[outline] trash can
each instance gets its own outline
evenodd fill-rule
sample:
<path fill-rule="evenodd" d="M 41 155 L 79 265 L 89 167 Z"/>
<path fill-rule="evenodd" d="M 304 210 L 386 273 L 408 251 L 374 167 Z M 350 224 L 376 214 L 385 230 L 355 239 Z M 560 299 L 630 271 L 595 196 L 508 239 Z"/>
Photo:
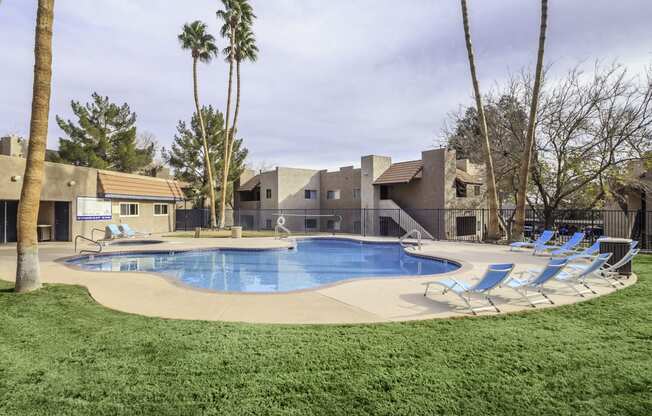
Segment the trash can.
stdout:
<path fill-rule="evenodd" d="M 600 241 L 600 253 L 612 253 L 612 255 L 608 262 L 610 264 L 614 264 L 623 258 L 629 251 L 632 240 L 623 238 L 602 238 Z M 632 274 L 631 267 L 631 261 L 622 266 L 617 270 L 620 274 L 628 277 Z"/>
<path fill-rule="evenodd" d="M 242 238 L 242 227 L 240 226 L 234 226 L 232 227 L 231 228 L 231 237 L 234 238 Z"/>

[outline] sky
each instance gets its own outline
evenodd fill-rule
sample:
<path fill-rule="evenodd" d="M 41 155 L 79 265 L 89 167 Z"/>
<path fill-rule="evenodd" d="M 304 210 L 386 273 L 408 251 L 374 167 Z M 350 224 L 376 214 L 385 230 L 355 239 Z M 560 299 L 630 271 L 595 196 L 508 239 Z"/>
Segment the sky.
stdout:
<path fill-rule="evenodd" d="M 258 62 L 242 65 L 242 101 L 238 131 L 250 153 L 249 164 L 254 167 L 290 166 L 320 169 L 359 164 L 361 154 L 389 155 L 396 161 L 420 158 L 420 152 L 439 143 L 448 114 L 473 103 L 459 2 L 454 0 L 251 0 L 258 19 L 253 26 L 260 52 Z M 152 133 L 163 147 L 170 147 L 179 120 L 189 119 L 194 110 L 190 54 L 181 50 L 176 37 L 184 23 L 202 19 L 217 37 L 219 25 L 214 13 L 221 5 L 217 0 L 55 0 L 52 95 L 48 148 L 56 148 L 62 134 L 53 116 L 71 117 L 70 100 L 87 102 L 94 91 L 120 104 L 126 102 L 138 116 L 138 131 Z M 619 61 L 636 74 L 652 63 L 652 0 L 550 0 L 545 63 L 560 74 L 579 64 L 591 68 L 596 59 L 607 62 Z M 534 0 L 469 0 L 469 11 L 480 86 L 486 92 L 523 68 L 535 67 L 541 3 Z M 10 133 L 28 135 L 32 85 L 35 0 L 3 0 L 0 6 L 0 136 Z M 228 66 L 221 57 L 199 69 L 201 102 L 225 110 Z M 219 37 L 221 47 L 227 43 Z"/>

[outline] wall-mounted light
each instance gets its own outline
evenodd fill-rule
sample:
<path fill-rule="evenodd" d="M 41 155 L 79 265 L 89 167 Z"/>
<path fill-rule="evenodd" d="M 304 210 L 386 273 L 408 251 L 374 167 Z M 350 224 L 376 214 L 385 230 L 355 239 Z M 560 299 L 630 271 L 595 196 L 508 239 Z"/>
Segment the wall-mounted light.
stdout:
<path fill-rule="evenodd" d="M 76 182 L 73 180 L 68 182 L 68 186 L 72 187 L 72 186 L 76 185 Z"/>
<path fill-rule="evenodd" d="M 21 180 L 21 176 L 19 175 L 15 175 L 11 177 L 11 181 L 13 182 L 17 182 Z"/>

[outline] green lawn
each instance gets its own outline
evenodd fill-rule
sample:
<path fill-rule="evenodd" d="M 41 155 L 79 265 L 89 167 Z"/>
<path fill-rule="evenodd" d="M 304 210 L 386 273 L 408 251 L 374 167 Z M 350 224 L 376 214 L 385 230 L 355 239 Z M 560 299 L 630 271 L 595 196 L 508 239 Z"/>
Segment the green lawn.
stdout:
<path fill-rule="evenodd" d="M 612 295 L 581 304 L 546 311 L 507 316 L 375 325 L 333 326 L 290 326 L 254 325 L 153 319 L 111 311 L 96 304 L 81 287 L 54 285 L 28 295 L 14 295 L 9 284 L 0 282 L 0 415 L 91 415 L 286 414 L 355 415 L 362 414 L 407 415 L 457 414 L 464 415 L 650 415 L 652 407 L 652 257 L 641 257 L 634 267 L 641 277 L 639 284 Z"/>

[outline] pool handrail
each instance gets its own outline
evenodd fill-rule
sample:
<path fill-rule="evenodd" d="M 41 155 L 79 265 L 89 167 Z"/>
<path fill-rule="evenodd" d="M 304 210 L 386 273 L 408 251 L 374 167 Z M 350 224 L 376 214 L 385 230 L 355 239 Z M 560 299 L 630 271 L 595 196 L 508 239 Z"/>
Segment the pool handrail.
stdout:
<path fill-rule="evenodd" d="M 417 229 L 412 229 L 412 230 L 406 233 L 401 237 L 399 238 L 399 242 L 404 248 L 405 246 L 402 241 L 416 233 L 418 249 L 420 252 L 422 248 L 422 236 L 421 232 Z"/>

